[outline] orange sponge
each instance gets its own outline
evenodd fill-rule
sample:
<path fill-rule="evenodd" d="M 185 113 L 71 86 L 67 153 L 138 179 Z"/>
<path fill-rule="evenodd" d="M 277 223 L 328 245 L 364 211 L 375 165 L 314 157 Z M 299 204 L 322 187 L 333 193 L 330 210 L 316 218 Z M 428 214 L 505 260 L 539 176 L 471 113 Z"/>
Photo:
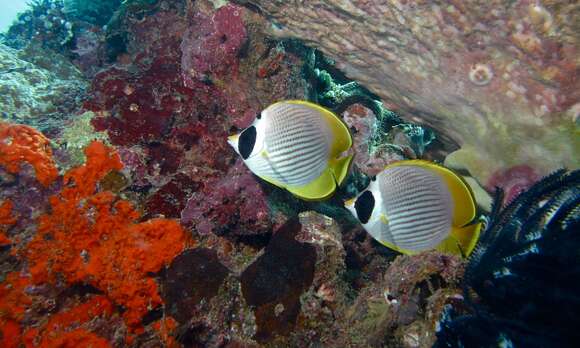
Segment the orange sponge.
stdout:
<path fill-rule="evenodd" d="M 46 186 L 50 185 L 58 176 L 58 171 L 52 157 L 52 152 L 50 146 L 50 141 L 41 133 L 29 126 L 0 122 L 0 165 L 4 166 L 9 173 L 19 173 L 22 162 L 27 162 L 35 168 L 36 177 L 40 183 Z"/>

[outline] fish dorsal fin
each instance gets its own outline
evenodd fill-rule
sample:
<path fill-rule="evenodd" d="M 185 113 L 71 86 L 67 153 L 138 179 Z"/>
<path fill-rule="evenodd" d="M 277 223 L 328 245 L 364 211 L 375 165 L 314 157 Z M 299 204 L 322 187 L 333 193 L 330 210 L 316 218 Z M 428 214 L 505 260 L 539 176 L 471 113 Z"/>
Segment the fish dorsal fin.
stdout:
<path fill-rule="evenodd" d="M 298 100 L 290 100 L 285 103 L 304 105 L 320 112 L 324 118 L 332 134 L 333 143 L 332 141 L 329 157 L 331 159 L 336 158 L 341 154 L 349 149 L 352 145 L 352 137 L 348 128 L 344 122 L 336 115 L 332 112 L 321 106 L 310 102 Z"/>
<path fill-rule="evenodd" d="M 452 227 L 462 227 L 473 221 L 476 216 L 476 205 L 474 196 L 468 184 L 459 176 L 449 169 L 431 162 L 423 160 L 405 160 L 390 164 L 386 167 L 406 165 L 412 165 L 421 167 L 437 174 L 444 180 L 451 193 L 453 204 L 453 208 Z"/>
<path fill-rule="evenodd" d="M 336 180 L 337 185 L 340 186 L 343 182 L 348 174 L 349 170 L 353 157 L 353 155 L 349 155 L 341 158 L 329 160 L 329 164 L 328 164 L 331 169 Z"/>
<path fill-rule="evenodd" d="M 318 178 L 303 186 L 297 187 L 285 187 L 288 191 L 302 199 L 311 201 L 320 200 L 327 198 L 333 194 L 335 190 L 337 185 L 335 177 L 331 170 L 327 167 L 321 174 Z"/>

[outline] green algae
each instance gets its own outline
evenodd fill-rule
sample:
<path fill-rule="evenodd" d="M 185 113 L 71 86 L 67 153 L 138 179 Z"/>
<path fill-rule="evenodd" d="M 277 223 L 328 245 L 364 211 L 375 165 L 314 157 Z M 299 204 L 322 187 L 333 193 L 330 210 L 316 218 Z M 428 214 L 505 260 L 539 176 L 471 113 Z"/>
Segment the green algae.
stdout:
<path fill-rule="evenodd" d="M 82 164 L 86 161 L 84 150 L 89 143 L 95 140 L 100 141 L 106 144 L 110 144 L 107 134 L 102 132 L 96 132 L 90 121 L 95 117 L 93 112 L 89 111 L 75 117 L 70 124 L 65 127 L 58 141 L 59 145 L 65 150 L 69 157 L 68 163 L 61 163 L 61 168 L 68 169 Z"/>

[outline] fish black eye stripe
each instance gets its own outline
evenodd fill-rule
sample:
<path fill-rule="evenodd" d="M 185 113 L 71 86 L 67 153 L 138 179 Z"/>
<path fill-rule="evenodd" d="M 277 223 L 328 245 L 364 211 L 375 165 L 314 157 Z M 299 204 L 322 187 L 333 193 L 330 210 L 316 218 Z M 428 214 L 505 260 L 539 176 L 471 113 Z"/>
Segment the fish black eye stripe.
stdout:
<path fill-rule="evenodd" d="M 359 196 L 355 202 L 355 208 L 358 218 L 362 224 L 368 223 L 372 214 L 375 204 L 375 199 L 371 191 L 366 191 Z"/>
<path fill-rule="evenodd" d="M 251 126 L 244 130 L 241 134 L 239 138 L 238 145 L 238 149 L 240 154 L 244 160 L 248 158 L 251 154 L 255 145 L 256 139 L 257 134 L 255 126 Z"/>

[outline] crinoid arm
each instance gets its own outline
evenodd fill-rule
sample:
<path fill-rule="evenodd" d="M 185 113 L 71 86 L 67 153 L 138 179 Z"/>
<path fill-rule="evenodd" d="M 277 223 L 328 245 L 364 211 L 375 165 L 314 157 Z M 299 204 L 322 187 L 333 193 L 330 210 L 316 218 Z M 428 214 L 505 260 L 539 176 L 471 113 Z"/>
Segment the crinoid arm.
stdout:
<path fill-rule="evenodd" d="M 541 180 L 502 209 L 503 192 L 497 191 L 489 221 L 469 261 L 464 280 L 465 299 L 473 313 L 458 316 L 450 309 L 440 322 L 436 347 L 466 347 L 478 342 L 477 346 L 531 347 L 550 346 L 571 346 L 580 341 L 580 332 L 577 328 L 577 318 L 580 311 L 580 222 L 580 171 L 559 170 Z"/>

